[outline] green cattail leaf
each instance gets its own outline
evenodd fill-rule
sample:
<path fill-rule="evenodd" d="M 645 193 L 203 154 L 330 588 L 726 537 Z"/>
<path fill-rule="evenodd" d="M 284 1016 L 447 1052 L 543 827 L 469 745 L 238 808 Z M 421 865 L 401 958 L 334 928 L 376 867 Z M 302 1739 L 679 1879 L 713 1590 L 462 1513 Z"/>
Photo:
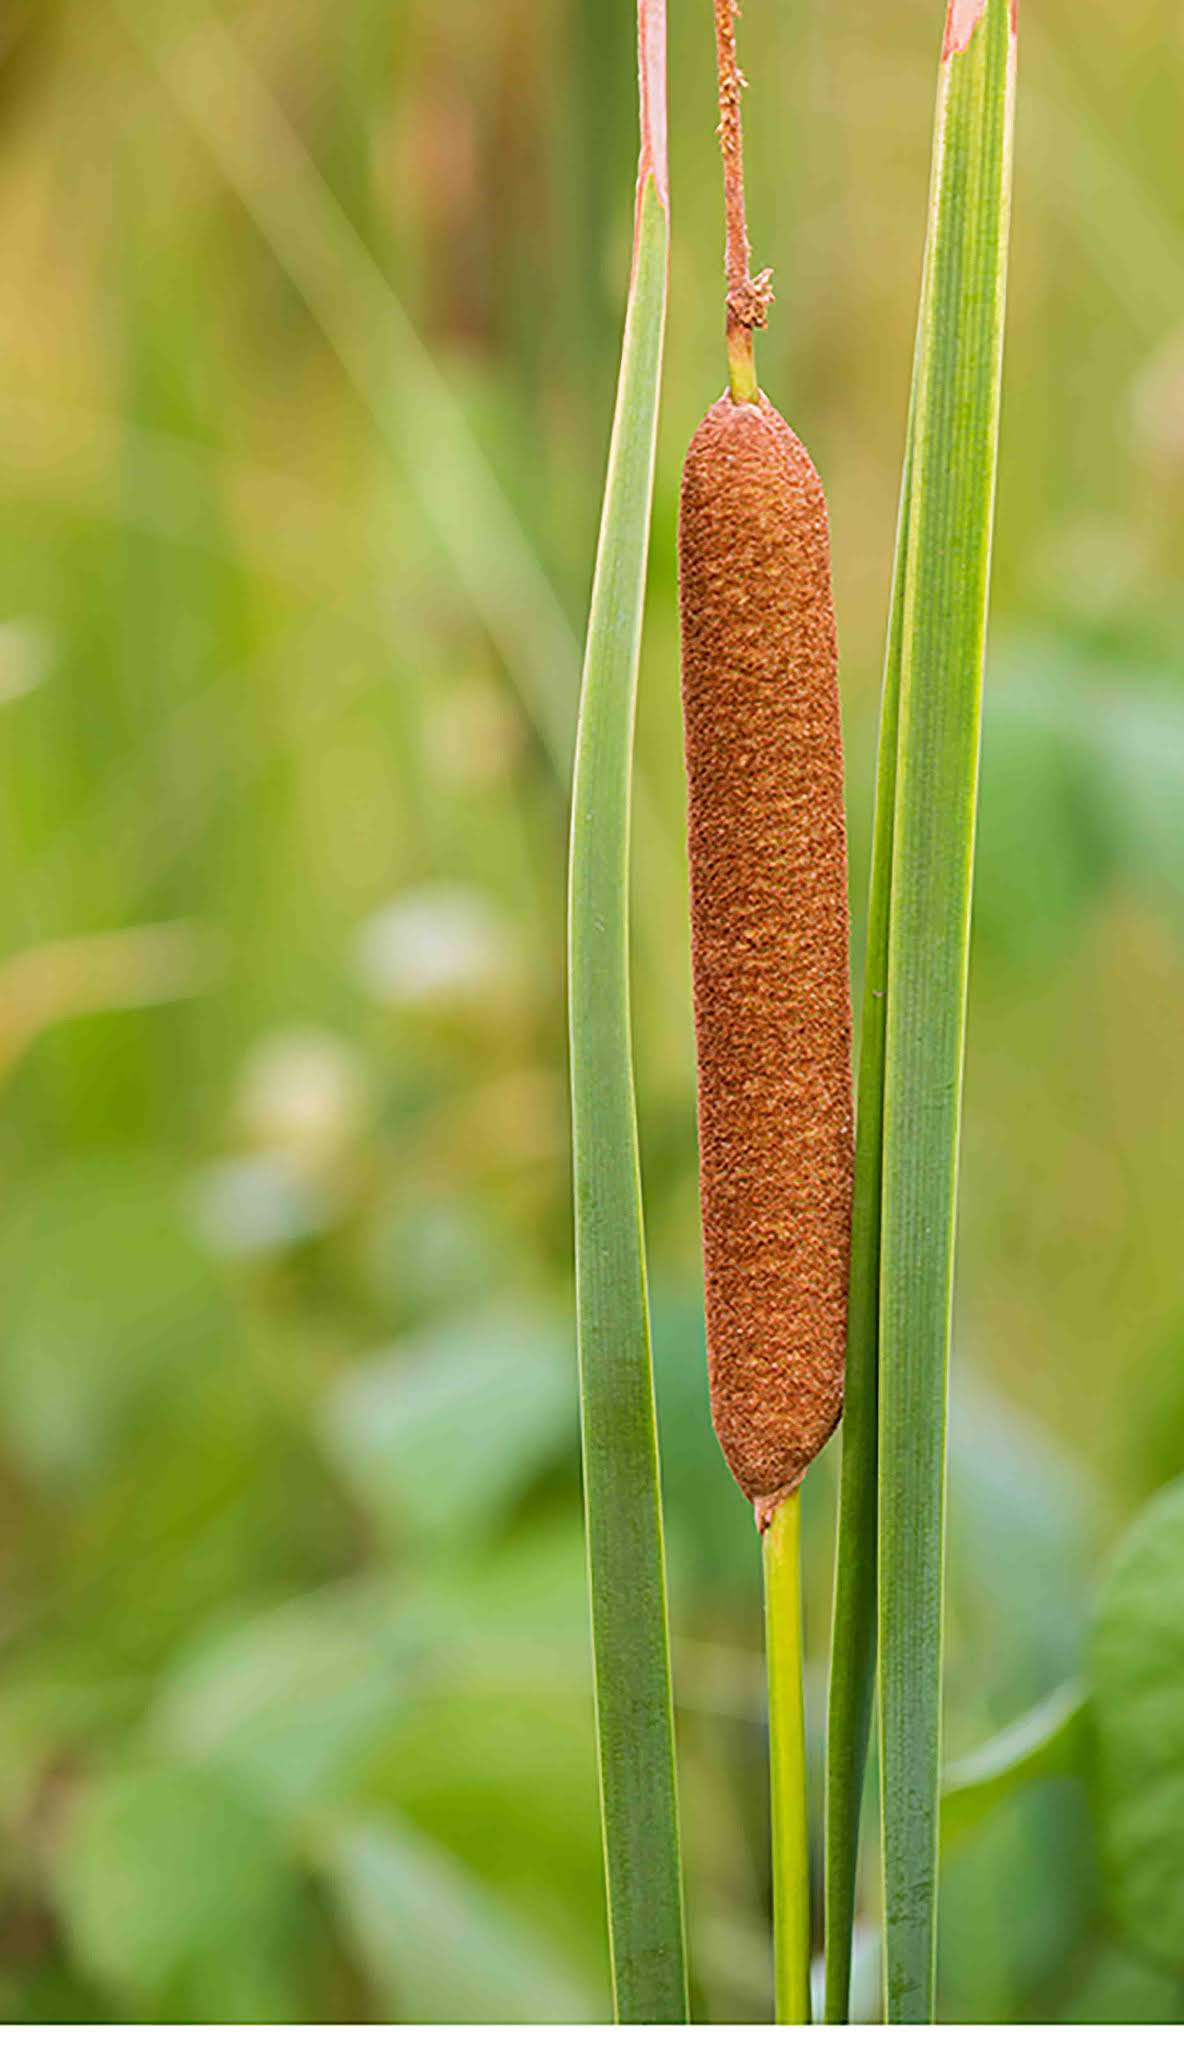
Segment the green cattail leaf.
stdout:
<path fill-rule="evenodd" d="M 947 1384 L 981 707 L 1000 399 L 1015 83 L 1015 0 L 950 0 L 942 59 L 909 461 L 884 1050 L 879 1360 L 879 1566 L 886 2015 L 890 2023 L 928 2023 L 934 2017 Z"/>
<path fill-rule="evenodd" d="M 825 1848 L 825 2021 L 845 2025 L 849 2018 L 861 1814 L 876 1673 L 878 1366 L 885 1023 L 902 629 L 911 474 L 912 414 L 910 407 L 884 671 L 860 1039 L 845 1390 L 828 1717 Z"/>
<path fill-rule="evenodd" d="M 826 1813 L 826 2021 L 840 2025 L 848 2019 L 861 1811 L 877 1664 L 877 1596 L 880 1302 L 885 1064 L 890 923 L 896 819 L 898 742 L 906 594 L 909 587 L 909 540 L 914 501 L 914 429 L 922 355 L 932 352 L 937 311 L 929 285 L 929 266 L 934 254 L 942 146 L 951 116 L 951 58 L 965 56 L 967 41 L 983 14 L 982 0 L 952 0 L 947 18 L 936 136 L 934 181 L 906 437 L 883 681 L 861 1023 L 846 1379 L 828 1724 Z"/>
<path fill-rule="evenodd" d="M 668 208 L 665 175 L 664 0 L 640 0 L 643 142 L 633 273 L 588 632 L 574 779 L 570 884 L 570 998 L 577 1296 L 586 1509 L 603 1816 L 615 2010 L 622 2024 L 682 2023 L 687 2016 L 682 1906 L 662 1528 L 630 1026 L 628 884 L 633 741 L 666 303 Z"/>

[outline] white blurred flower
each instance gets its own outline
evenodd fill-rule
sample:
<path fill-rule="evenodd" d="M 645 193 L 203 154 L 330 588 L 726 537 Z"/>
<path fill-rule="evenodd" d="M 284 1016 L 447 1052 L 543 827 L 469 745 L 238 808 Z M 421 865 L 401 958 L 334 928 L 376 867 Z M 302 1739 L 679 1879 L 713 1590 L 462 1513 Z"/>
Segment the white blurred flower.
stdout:
<path fill-rule="evenodd" d="M 507 926 L 489 902 L 474 891 L 438 884 L 406 894 L 369 918 L 359 930 L 355 951 L 356 970 L 370 994 L 391 1006 L 414 1009 L 469 1002 L 500 991 L 514 974 L 516 949 Z"/>
<path fill-rule="evenodd" d="M 280 1153 L 313 1167 L 331 1162 L 356 1138 L 365 1125 L 370 1091 L 363 1063 L 350 1043 L 332 1033 L 311 1029 L 292 1029 L 265 1039 L 251 1053 L 244 1068 L 239 1091 L 239 1118 L 249 1139 L 264 1150 Z"/>
<path fill-rule="evenodd" d="M 0 622 L 0 704 L 16 701 L 32 692 L 44 681 L 53 663 L 55 650 L 52 634 L 43 623 L 35 620 L 15 619 Z"/>

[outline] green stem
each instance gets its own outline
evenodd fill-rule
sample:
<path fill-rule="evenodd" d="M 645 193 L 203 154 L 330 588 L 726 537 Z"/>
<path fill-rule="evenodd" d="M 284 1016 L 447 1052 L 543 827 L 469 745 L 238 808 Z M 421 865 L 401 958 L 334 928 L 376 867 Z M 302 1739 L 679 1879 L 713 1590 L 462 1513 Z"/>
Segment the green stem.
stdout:
<path fill-rule="evenodd" d="M 755 404 L 759 396 L 759 386 L 756 372 L 752 330 L 739 325 L 728 327 L 727 352 L 730 393 L 735 404 Z"/>
<path fill-rule="evenodd" d="M 777 1509 L 763 1540 L 769 1706 L 776 2017 L 778 2025 L 809 2024 L 811 1936 L 803 1670 L 803 1644 L 800 1557 L 801 1492 L 795 1492 Z"/>

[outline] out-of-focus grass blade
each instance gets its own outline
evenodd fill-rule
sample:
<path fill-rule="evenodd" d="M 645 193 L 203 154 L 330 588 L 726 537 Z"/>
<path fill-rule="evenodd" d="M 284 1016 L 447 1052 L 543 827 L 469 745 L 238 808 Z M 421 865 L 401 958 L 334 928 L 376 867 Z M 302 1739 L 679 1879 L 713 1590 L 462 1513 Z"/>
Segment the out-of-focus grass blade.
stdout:
<path fill-rule="evenodd" d="M 436 363 L 379 266 L 312 162 L 294 129 L 227 29 L 199 0 L 160 12 L 142 0 L 115 0 L 119 14 L 163 76 L 172 93 L 298 288 L 394 456 L 416 502 L 423 507 L 463 588 L 500 652 L 558 772 L 567 775 L 578 650 L 563 608 L 499 480 L 485 458 Z"/>
<path fill-rule="evenodd" d="M 981 705 L 999 417 L 1015 80 L 1015 0 L 950 0 L 942 59 L 925 273 L 916 368 L 901 648 L 899 720 L 886 998 L 880 1295 L 879 1563 L 886 2016 L 890 2023 L 928 2023 L 934 2015 L 947 1379 Z"/>
<path fill-rule="evenodd" d="M 1017 1722 L 1000 1731 L 973 1754 L 948 1767 L 943 1776 L 941 1799 L 941 1841 L 943 1854 L 958 1845 L 1016 1791 L 1027 1785 L 1081 1771 L 1086 1753 L 1087 1697 L 1081 1681 L 1069 1681 Z"/>
<path fill-rule="evenodd" d="M 606 1869 L 616 2016 L 624 2024 L 685 2022 L 686 1990 L 663 1542 L 631 1044 L 628 957 L 628 891 L 633 739 L 666 304 L 668 212 L 665 166 L 665 0 L 640 0 L 643 136 L 633 273 L 588 632 L 574 780 L 570 888 L 570 997 L 577 1292 L 586 1508 Z"/>

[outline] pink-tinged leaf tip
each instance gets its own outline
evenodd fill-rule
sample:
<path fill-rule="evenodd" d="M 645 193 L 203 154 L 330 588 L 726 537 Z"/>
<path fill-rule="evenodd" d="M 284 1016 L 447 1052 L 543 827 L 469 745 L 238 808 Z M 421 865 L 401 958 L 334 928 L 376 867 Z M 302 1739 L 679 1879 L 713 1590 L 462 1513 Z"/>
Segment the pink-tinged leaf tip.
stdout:
<path fill-rule="evenodd" d="M 666 0 L 638 0 L 639 60 L 641 122 L 641 151 L 639 169 L 639 192 L 648 176 L 653 177 L 658 197 L 664 207 L 668 206 L 667 123 L 667 94 L 666 57 L 667 43 Z"/>
<path fill-rule="evenodd" d="M 946 28 L 942 54 L 943 61 L 967 48 L 974 31 L 986 11 L 988 0 L 949 0 Z M 1013 27 L 1015 13 L 1013 0 L 1012 13 Z"/>

